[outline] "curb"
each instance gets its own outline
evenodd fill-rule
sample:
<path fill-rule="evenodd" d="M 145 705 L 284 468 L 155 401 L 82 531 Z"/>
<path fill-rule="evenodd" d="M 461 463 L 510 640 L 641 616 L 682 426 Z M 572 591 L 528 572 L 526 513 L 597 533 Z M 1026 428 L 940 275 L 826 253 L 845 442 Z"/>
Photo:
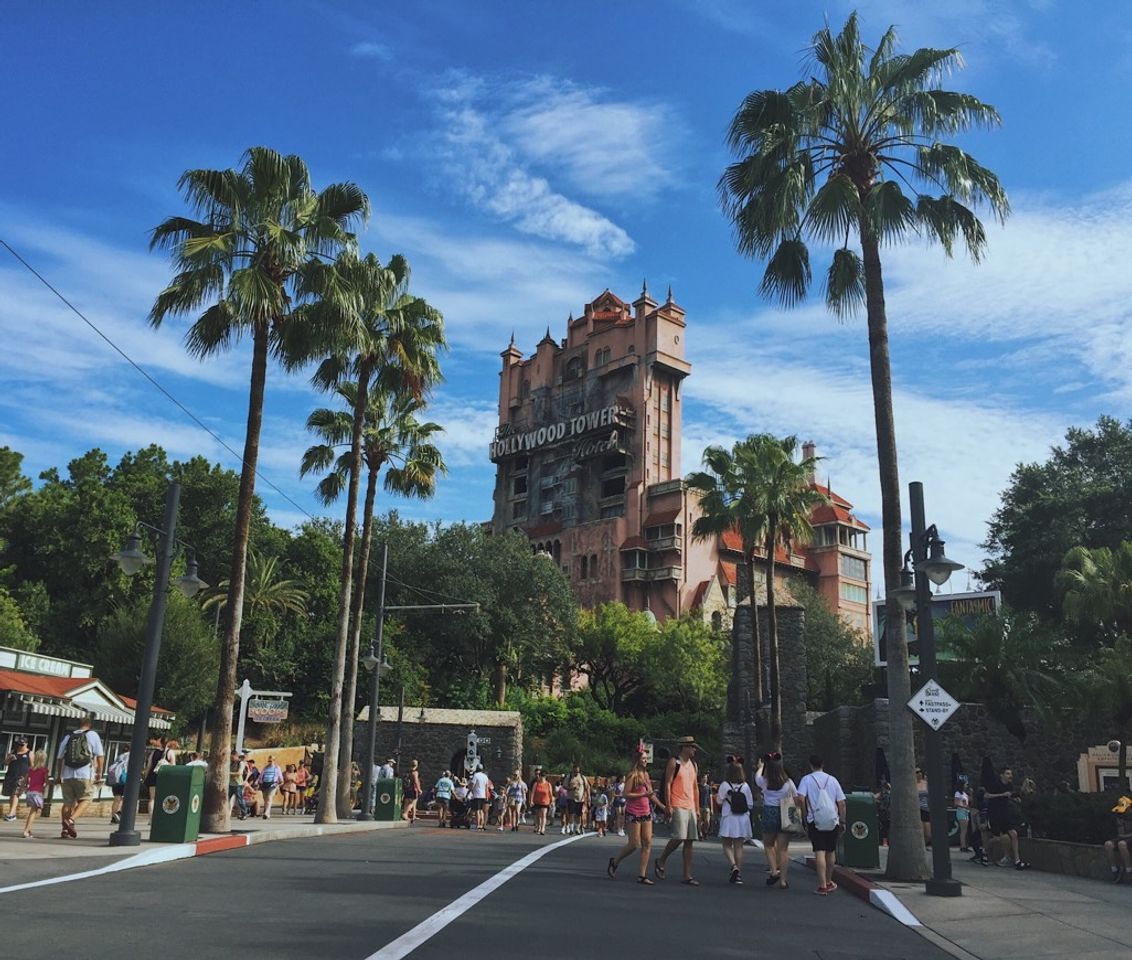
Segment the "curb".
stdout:
<path fill-rule="evenodd" d="M 86 879 L 136 868 L 161 864 L 246 847 L 254 844 L 305 838 L 326 835 L 338 835 L 408 827 L 407 821 L 369 821 L 365 822 L 348 822 L 334 825 L 312 824 L 292 828 L 209 836 L 191 843 L 155 845 L 137 854 L 123 858 L 97 868 L 76 873 L 13 885 L 0 888 L 0 895 L 77 880 Z"/>
<path fill-rule="evenodd" d="M 834 878 L 840 888 L 887 914 L 906 926 L 921 928 L 922 924 L 900 900 L 895 894 L 849 868 L 835 864 L 833 874 Z M 815 868 L 814 856 L 806 856 L 803 861 L 804 865 L 811 869 Z"/>

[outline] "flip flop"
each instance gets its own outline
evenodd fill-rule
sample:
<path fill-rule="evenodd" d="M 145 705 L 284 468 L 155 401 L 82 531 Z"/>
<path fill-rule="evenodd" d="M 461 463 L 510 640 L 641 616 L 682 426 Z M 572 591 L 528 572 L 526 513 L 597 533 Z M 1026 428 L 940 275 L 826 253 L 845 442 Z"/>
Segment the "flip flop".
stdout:
<path fill-rule="evenodd" d="M 700 882 L 694 878 L 690 878 L 680 881 L 684 885 L 695 886 L 699 886 Z"/>
<path fill-rule="evenodd" d="M 657 858 L 654 862 L 654 873 L 658 879 L 664 880 L 666 875 L 666 869 Z"/>
<path fill-rule="evenodd" d="M 637 879 L 637 883 L 644 885 L 655 885 L 651 879 L 646 876 L 639 876 Z"/>
<path fill-rule="evenodd" d="M 610 856 L 607 867 L 607 877 L 614 880 L 617 868 L 617 864 L 615 858 L 611 857 Z"/>

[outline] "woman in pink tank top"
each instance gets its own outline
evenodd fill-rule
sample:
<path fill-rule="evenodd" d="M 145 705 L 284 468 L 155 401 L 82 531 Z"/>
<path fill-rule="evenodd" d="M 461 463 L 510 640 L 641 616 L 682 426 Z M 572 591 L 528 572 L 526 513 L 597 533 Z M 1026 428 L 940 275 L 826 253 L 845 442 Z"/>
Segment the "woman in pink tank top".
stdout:
<path fill-rule="evenodd" d="M 616 856 L 608 859 L 607 873 L 610 879 L 614 879 L 619 864 L 636 850 L 640 849 L 640 871 L 637 882 L 646 885 L 653 885 L 653 881 L 647 876 L 652 840 L 652 808 L 664 809 L 658 800 L 649 777 L 643 747 L 638 747 L 634 766 L 626 780 L 623 794 L 626 799 L 626 814 L 628 833 L 627 843 Z"/>

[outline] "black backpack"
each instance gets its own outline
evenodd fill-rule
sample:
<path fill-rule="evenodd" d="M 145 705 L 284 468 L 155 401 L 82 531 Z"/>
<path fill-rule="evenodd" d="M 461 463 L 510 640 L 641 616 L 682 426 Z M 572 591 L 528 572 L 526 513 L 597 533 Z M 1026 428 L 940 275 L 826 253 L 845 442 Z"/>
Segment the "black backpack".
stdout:
<path fill-rule="evenodd" d="M 732 814 L 745 814 L 749 812 L 749 807 L 746 795 L 741 788 L 742 784 L 738 790 L 733 784 L 727 783 L 730 788 L 727 798 Z"/>

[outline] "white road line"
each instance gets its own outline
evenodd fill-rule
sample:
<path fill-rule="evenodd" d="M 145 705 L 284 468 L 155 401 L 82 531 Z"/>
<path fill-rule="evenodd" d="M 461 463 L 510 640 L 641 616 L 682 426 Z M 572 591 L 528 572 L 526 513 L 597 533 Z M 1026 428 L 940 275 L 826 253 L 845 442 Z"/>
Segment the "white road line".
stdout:
<path fill-rule="evenodd" d="M 14 885 L 0 888 L 0 894 L 4 894 L 99 876 L 139 867 L 169 862 L 196 856 L 196 843 L 189 844 L 176 844 L 148 850 L 133 856 L 118 860 L 104 866 L 83 872 Z"/>
<path fill-rule="evenodd" d="M 365 960 L 401 960 L 477 904 L 509 880 L 540 859 L 558 848 L 593 835 L 585 834 L 571 836 L 535 850 L 511 864 L 432 915 L 404 934 L 369 956 Z"/>

